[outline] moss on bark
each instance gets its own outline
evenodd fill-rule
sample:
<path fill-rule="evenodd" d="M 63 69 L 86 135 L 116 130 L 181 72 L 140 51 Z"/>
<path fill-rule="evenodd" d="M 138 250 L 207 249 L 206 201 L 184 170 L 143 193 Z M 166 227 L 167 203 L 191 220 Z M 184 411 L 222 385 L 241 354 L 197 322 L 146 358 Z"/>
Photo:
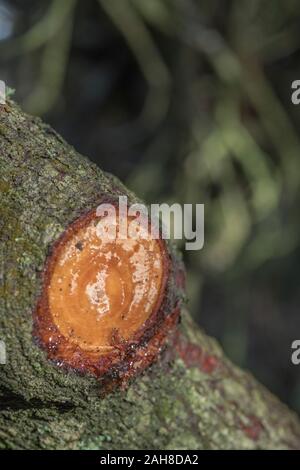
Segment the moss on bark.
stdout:
<path fill-rule="evenodd" d="M 44 352 L 32 341 L 32 314 L 41 286 L 41 274 L 49 249 L 69 224 L 84 212 L 96 207 L 104 194 L 114 196 L 125 193 L 133 203 L 138 200 L 117 179 L 103 172 L 63 141 L 61 137 L 38 119 L 25 114 L 10 100 L 5 106 L 0 107 L 0 191 L 1 195 L 0 220 L 0 338 L 5 341 L 7 349 L 7 364 L 0 366 L 0 448 L 99 449 L 137 449 L 286 448 L 300 448 L 300 425 L 297 417 L 251 377 L 234 366 L 226 359 L 217 344 L 193 325 L 188 314 L 184 313 L 180 331 L 158 363 L 132 383 L 127 390 L 119 390 L 101 399 L 101 383 L 91 376 L 83 376 L 64 370 L 46 360 Z"/>

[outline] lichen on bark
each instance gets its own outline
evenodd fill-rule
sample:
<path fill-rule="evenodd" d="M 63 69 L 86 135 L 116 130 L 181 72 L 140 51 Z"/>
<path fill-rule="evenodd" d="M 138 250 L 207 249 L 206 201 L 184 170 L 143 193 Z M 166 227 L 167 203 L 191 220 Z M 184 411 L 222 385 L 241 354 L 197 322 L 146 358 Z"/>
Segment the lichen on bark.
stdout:
<path fill-rule="evenodd" d="M 183 314 L 182 323 L 176 335 L 170 336 L 168 348 L 156 363 L 124 390 L 118 389 L 103 396 L 103 383 L 91 375 L 67 371 L 48 361 L 46 355 L 32 339 L 32 314 L 41 289 L 41 275 L 50 248 L 68 226 L 83 213 L 96 207 L 105 195 L 115 197 L 126 194 L 131 202 L 138 202 L 137 198 L 114 177 L 106 174 L 67 144 L 57 133 L 39 119 L 26 115 L 10 100 L 0 110 L 0 190 L 1 196 L 0 219 L 0 335 L 7 347 L 7 364 L 0 367 L 0 448 L 99 449 L 138 449 L 296 448 L 300 447 L 300 426 L 298 418 L 250 376 L 232 365 L 225 357 L 218 345 L 195 326 L 187 313 Z M 179 262 L 173 248 L 169 250 L 174 263 Z"/>

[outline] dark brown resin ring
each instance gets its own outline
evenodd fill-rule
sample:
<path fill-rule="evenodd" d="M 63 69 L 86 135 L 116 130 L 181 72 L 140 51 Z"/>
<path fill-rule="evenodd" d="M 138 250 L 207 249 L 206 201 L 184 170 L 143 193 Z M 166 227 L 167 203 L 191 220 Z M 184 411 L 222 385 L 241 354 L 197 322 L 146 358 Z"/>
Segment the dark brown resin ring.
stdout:
<path fill-rule="evenodd" d="M 129 236 L 125 239 L 117 237 L 113 239 L 99 234 L 97 227 L 102 218 L 97 216 L 96 210 L 92 210 L 72 223 L 54 245 L 45 267 L 41 295 L 34 313 L 34 336 L 40 345 L 47 353 L 47 357 L 60 367 L 69 368 L 82 373 L 88 372 L 98 377 L 110 376 L 123 382 L 140 372 L 155 361 L 176 326 L 180 313 L 180 299 L 182 295 L 182 269 L 180 263 L 177 265 L 164 239 L 152 239 L 150 227 L 142 229 L 133 216 L 126 219 L 136 230 L 134 237 Z M 115 222 L 106 217 L 106 224 L 111 225 Z M 118 235 L 119 223 L 115 231 Z"/>

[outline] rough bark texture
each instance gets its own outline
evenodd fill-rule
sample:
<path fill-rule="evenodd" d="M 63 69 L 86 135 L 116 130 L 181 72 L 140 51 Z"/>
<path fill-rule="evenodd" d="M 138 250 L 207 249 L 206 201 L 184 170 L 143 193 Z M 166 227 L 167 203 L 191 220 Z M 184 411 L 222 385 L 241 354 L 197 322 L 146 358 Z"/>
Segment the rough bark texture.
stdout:
<path fill-rule="evenodd" d="M 300 426 L 298 418 L 249 375 L 231 364 L 224 356 L 218 345 L 194 325 L 188 314 L 184 311 L 180 330 L 158 363 L 132 383 L 126 390 L 118 390 L 102 398 L 102 383 L 93 378 L 65 371 L 47 361 L 44 353 L 34 343 L 32 337 L 32 313 L 41 285 L 40 277 L 49 248 L 70 223 L 85 211 L 95 207 L 104 193 L 114 195 L 127 194 L 133 202 L 136 198 L 115 178 L 106 174 L 67 145 L 60 136 L 38 119 L 25 114 L 10 100 L 7 105 L 0 107 L 0 247 L 0 339 L 5 340 L 7 348 L 7 364 L 0 366 L 0 448 L 97 449 L 159 449 L 300 448 Z"/>

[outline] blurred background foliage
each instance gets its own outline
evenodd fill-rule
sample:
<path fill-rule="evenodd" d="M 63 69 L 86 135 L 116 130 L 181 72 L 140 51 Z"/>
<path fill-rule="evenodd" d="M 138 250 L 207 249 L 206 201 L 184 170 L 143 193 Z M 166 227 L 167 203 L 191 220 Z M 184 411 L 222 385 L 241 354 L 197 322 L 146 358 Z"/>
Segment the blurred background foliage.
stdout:
<path fill-rule="evenodd" d="M 82 153 L 87 155 L 104 169 L 118 175 L 127 185 L 148 202 L 205 203 L 206 240 L 204 250 L 197 252 L 184 252 L 188 275 L 189 307 L 199 324 L 220 341 L 227 353 L 235 362 L 253 371 L 257 377 L 289 404 L 300 412 L 300 367 L 291 365 L 291 341 L 300 337 L 299 298 L 300 245 L 299 240 L 300 126 L 300 109 L 291 104 L 291 82 L 300 78 L 300 7 L 299 0 L 56 0 L 0 0 L 0 78 L 16 90 L 15 97 L 28 112 L 42 116 Z"/>

